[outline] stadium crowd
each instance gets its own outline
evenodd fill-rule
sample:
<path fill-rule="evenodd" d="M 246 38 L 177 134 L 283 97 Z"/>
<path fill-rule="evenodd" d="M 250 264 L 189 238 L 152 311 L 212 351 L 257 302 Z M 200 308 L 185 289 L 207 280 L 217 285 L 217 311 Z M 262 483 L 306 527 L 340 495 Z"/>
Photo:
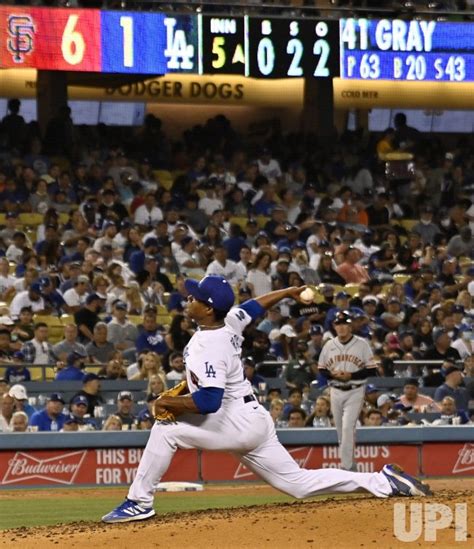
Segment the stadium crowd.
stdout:
<path fill-rule="evenodd" d="M 279 427 L 331 427 L 330 397 L 316 366 L 323 344 L 334 335 L 332 321 L 338 310 L 350 311 L 353 333 L 368 339 L 378 360 L 381 379 L 394 379 L 394 391 L 369 383 L 359 425 L 467 424 L 474 412 L 473 298 L 474 294 L 474 158 L 472 136 L 462 137 L 448 150 L 439 136 L 420 134 L 399 114 L 394 127 L 378 137 L 357 130 L 319 140 L 315 135 L 284 134 L 276 122 L 257 136 L 240 136 L 222 114 L 185 132 L 178 142 L 168 137 L 158 118 L 148 114 L 141 128 L 75 127 L 68 107 L 61 108 L 42 136 L 37 123 L 24 123 L 19 100 L 12 100 L 0 127 L 0 330 L 0 428 L 1 432 L 147 429 L 152 426 L 151 404 L 162 391 L 184 377 L 183 351 L 195 328 L 183 313 L 187 297 L 184 278 L 220 273 L 234 286 L 237 303 L 284 286 L 310 284 L 318 293 L 311 306 L 284 301 L 247 329 L 243 355 L 245 374 Z M 119 394 L 102 398 L 101 384 L 115 379 L 122 383 Z M 387 153 L 409 153 L 408 163 L 401 154 L 399 170 L 388 169 Z M 27 396 L 41 379 L 52 380 L 50 393 Z M 55 382 L 82 386 L 68 398 L 55 390 Z M 128 383 L 142 381 L 145 392 L 126 389 Z"/>

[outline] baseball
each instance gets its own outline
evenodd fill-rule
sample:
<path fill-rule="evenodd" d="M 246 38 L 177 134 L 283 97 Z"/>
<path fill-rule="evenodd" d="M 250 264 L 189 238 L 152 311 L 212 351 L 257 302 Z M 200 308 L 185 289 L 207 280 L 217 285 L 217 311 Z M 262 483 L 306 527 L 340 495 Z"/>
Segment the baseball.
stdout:
<path fill-rule="evenodd" d="M 306 288 L 299 296 L 302 302 L 306 304 L 311 304 L 314 300 L 315 295 L 314 291 L 309 288 Z"/>

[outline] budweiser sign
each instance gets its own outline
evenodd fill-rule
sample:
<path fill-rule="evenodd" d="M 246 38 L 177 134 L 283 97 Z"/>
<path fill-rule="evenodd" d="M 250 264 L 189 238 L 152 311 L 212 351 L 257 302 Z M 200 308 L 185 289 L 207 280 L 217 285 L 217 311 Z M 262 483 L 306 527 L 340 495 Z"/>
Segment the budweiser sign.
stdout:
<path fill-rule="evenodd" d="M 73 484 L 75 478 L 80 469 L 81 465 L 87 454 L 86 450 L 57 455 L 43 460 L 27 453 L 22 452 L 18 452 L 8 461 L 8 468 L 1 482 L 2 485 L 11 484 L 15 484 L 34 479 L 61 484 L 69 485 Z"/>
<path fill-rule="evenodd" d="M 464 473 L 467 471 L 474 470 L 474 443 L 467 443 L 458 451 L 458 458 L 453 468 L 452 472 L 457 474 L 458 473 Z"/>

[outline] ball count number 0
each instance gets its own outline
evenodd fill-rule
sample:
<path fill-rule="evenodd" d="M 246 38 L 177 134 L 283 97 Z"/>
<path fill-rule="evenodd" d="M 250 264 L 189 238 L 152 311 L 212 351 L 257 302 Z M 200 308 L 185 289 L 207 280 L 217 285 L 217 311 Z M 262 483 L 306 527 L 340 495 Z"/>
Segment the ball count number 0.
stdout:
<path fill-rule="evenodd" d="M 260 41 L 257 48 L 257 61 L 259 70 L 262 75 L 267 76 L 271 75 L 275 67 L 275 50 L 273 42 L 269 35 L 272 33 L 272 22 L 268 20 L 261 21 L 261 31 L 264 36 Z M 328 27 L 327 23 L 323 21 L 318 21 L 314 28 L 314 33 L 318 38 L 313 45 L 313 54 L 319 58 L 315 69 L 313 75 L 317 77 L 328 77 L 330 74 L 327 64 L 330 53 L 330 47 L 328 42 L 325 38 L 328 33 Z M 292 38 L 287 42 L 286 53 L 291 56 L 291 61 L 287 72 L 287 76 L 298 77 L 304 76 L 304 72 L 301 63 L 303 59 L 304 49 L 303 42 L 298 38 L 300 22 L 292 21 L 289 26 Z"/>

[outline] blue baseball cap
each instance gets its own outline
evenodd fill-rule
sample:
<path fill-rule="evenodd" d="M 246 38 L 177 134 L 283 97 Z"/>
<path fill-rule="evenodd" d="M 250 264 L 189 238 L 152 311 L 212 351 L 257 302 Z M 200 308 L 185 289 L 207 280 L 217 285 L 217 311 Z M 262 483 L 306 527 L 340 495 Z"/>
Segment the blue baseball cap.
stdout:
<path fill-rule="evenodd" d="M 150 420 L 148 421 L 153 421 L 153 419 L 148 409 L 145 409 L 140 412 L 138 417 L 139 419 L 139 421 L 145 421 Z"/>
<path fill-rule="evenodd" d="M 220 311 L 228 311 L 233 306 L 235 297 L 231 286 L 226 279 L 221 276 L 215 275 L 210 275 L 205 277 L 199 282 L 193 279 L 189 279 L 185 280 L 185 287 L 188 293 L 196 299 L 209 305 L 213 308 Z"/>
<path fill-rule="evenodd" d="M 310 329 L 310 335 L 321 335 L 324 333 L 324 329 L 321 325 L 317 324 L 316 325 L 312 325 Z"/>
<path fill-rule="evenodd" d="M 88 399 L 83 395 L 77 395 L 72 399 L 71 404 L 77 404 L 75 405 L 81 404 L 87 406 L 88 406 Z"/>

